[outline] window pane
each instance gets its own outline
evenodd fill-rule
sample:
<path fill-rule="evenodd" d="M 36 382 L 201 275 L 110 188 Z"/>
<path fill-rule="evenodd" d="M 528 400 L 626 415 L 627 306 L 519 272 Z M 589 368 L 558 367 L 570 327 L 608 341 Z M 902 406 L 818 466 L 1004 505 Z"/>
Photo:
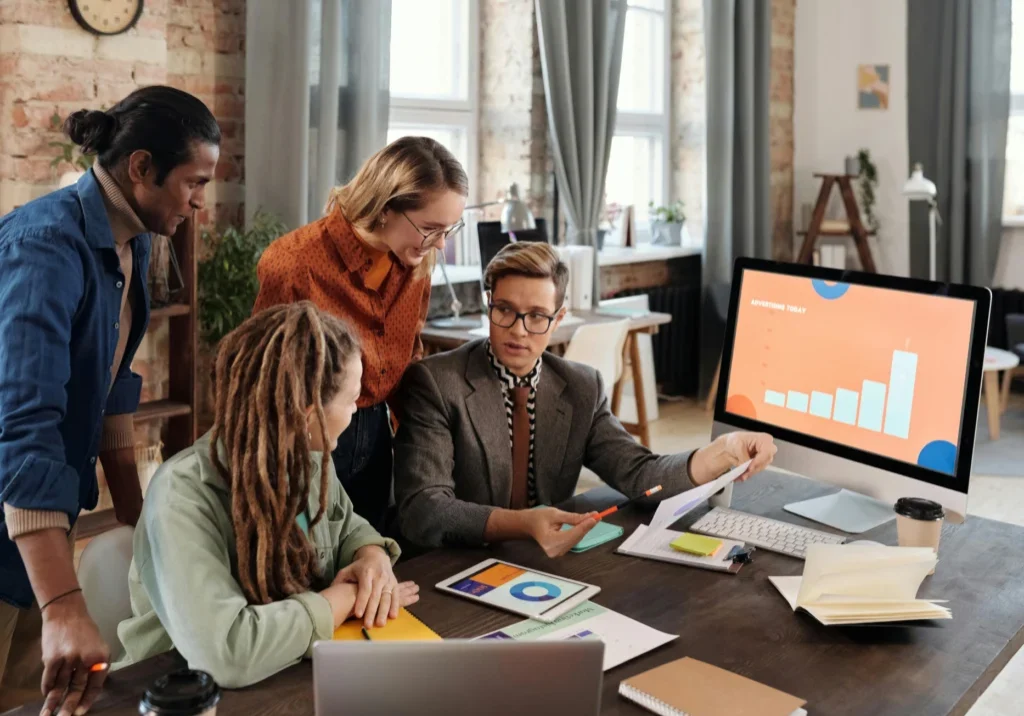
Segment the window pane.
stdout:
<path fill-rule="evenodd" d="M 1024 216 L 1024 0 L 1014 0 L 1012 7 L 1011 84 L 1011 105 L 1007 136 L 1003 216 Z"/>
<path fill-rule="evenodd" d="M 616 203 L 623 207 L 633 204 L 638 223 L 646 220 L 649 202 L 663 203 L 662 189 L 663 185 L 663 145 L 660 137 L 649 135 L 623 135 L 617 134 L 612 141 L 606 185 L 606 197 L 609 204 Z"/>
<path fill-rule="evenodd" d="M 640 10 L 627 11 L 620 81 L 617 103 L 618 109 L 622 111 L 662 113 L 664 106 L 664 74 L 667 63 L 664 18 L 663 14 Z"/>
<path fill-rule="evenodd" d="M 663 11 L 665 8 L 665 0 L 628 0 L 628 7 L 634 7 L 645 8 L 653 10 Z"/>
<path fill-rule="evenodd" d="M 390 62 L 390 92 L 393 97 L 464 100 L 468 97 L 468 55 L 469 23 L 468 0 L 392 0 L 392 16 Z"/>
<path fill-rule="evenodd" d="M 1006 162 L 1003 216 L 1024 216 L 1024 115 L 1010 115 L 1008 127 L 1006 151 Z M 1014 47 L 1014 54 L 1018 53 Z"/>
<path fill-rule="evenodd" d="M 388 144 L 404 136 L 421 136 L 428 137 L 437 141 L 448 149 L 462 165 L 465 170 L 467 166 L 468 152 L 468 140 L 467 133 L 464 128 L 435 125 L 416 125 L 395 123 L 389 126 L 387 136 Z"/>

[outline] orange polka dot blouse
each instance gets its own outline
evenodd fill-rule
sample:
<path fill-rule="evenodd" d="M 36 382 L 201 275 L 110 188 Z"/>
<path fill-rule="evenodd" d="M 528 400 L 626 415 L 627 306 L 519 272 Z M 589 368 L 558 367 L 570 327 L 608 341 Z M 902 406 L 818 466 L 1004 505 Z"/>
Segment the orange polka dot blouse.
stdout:
<path fill-rule="evenodd" d="M 335 209 L 325 217 L 278 238 L 265 251 L 256 269 L 260 286 L 253 313 L 274 305 L 309 299 L 320 308 L 347 321 L 361 338 L 363 367 L 362 390 L 357 406 L 363 408 L 383 402 L 391 396 L 408 365 L 423 355 L 420 333 L 426 320 L 430 293 L 430 277 L 417 278 L 412 270 L 395 260 L 380 281 L 380 255 L 357 237 L 350 223 Z M 377 289 L 368 287 L 379 282 Z"/>

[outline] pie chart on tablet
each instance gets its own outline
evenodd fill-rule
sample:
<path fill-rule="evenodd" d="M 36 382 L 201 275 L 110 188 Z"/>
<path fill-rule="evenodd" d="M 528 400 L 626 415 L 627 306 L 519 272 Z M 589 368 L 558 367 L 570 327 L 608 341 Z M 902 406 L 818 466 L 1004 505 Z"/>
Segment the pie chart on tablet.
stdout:
<path fill-rule="evenodd" d="M 539 581 L 530 581 L 517 584 L 510 588 L 510 592 L 512 596 L 523 601 L 534 602 L 539 602 L 548 601 L 557 598 L 561 593 L 561 589 L 555 585 L 547 582 Z"/>

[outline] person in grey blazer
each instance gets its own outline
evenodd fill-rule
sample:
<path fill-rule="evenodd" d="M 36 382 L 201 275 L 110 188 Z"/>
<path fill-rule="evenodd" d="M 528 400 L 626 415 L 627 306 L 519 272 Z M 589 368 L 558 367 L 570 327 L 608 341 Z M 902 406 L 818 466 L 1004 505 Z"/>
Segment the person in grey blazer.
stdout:
<path fill-rule="evenodd" d="M 663 498 L 709 481 L 747 460 L 753 461 L 741 480 L 765 468 L 777 451 L 769 434 L 733 432 L 696 451 L 658 456 L 636 442 L 610 410 L 602 379 L 595 369 L 544 352 L 563 315 L 568 268 L 549 244 L 524 242 L 506 245 L 487 266 L 484 278 L 489 300 L 490 336 L 409 366 L 398 391 L 399 427 L 395 442 L 395 491 L 398 525 L 403 539 L 415 546 L 476 545 L 516 539 L 534 539 L 550 557 L 563 555 L 596 524 L 595 514 L 572 514 L 549 506 L 571 498 L 584 465 L 629 498 L 660 484 Z"/>

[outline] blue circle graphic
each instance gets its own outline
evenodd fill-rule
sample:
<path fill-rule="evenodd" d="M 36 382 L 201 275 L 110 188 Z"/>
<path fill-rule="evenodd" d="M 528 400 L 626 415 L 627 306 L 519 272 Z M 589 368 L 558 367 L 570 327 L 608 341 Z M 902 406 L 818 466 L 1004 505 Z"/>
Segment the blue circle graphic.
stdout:
<path fill-rule="evenodd" d="M 817 294 L 828 300 L 834 300 L 843 296 L 850 289 L 850 284 L 841 282 L 829 283 L 820 279 L 812 279 L 812 285 Z"/>
<path fill-rule="evenodd" d="M 546 582 L 532 581 L 518 584 L 512 587 L 510 591 L 512 596 L 523 601 L 536 602 L 548 601 L 556 598 L 561 594 L 561 590 L 556 586 Z M 545 594 L 537 596 L 527 594 L 526 590 L 532 588 L 545 590 Z"/>
<path fill-rule="evenodd" d="M 946 474 L 954 475 L 957 452 L 956 446 L 946 440 L 936 440 L 928 443 L 921 449 L 917 461 L 918 465 Z"/>

